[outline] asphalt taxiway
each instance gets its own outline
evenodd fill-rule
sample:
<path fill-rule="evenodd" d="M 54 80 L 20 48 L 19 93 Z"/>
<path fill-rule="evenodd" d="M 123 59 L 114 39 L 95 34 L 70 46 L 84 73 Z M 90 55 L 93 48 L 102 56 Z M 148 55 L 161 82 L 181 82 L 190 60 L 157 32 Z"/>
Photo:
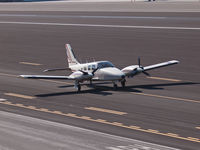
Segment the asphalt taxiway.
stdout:
<path fill-rule="evenodd" d="M 156 144 L 179 149 L 192 150 L 198 150 L 200 145 L 200 98 L 200 88 L 199 68 L 200 62 L 199 58 L 200 54 L 199 48 L 200 26 L 200 15 L 198 12 L 190 13 L 178 12 L 180 13 L 139 13 L 79 12 L 7 12 L 1 11 L 0 18 L 0 39 L 1 43 L 0 68 L 0 110 L 22 115 L 10 121 L 5 119 L 5 115 L 1 115 L 2 126 L 8 124 L 12 127 L 18 119 L 17 129 L 20 129 L 20 125 L 31 126 L 30 131 L 22 131 L 25 133 L 30 133 L 30 138 L 35 137 L 34 132 L 38 133 L 46 124 L 39 125 L 23 123 L 23 118 L 27 116 L 97 131 L 109 134 L 143 141 Z M 146 77 L 142 75 L 129 79 L 125 89 L 120 88 L 116 91 L 113 90 L 111 83 L 94 84 L 94 87 L 83 86 L 81 93 L 77 93 L 73 86 L 73 82 L 69 81 L 41 80 L 26 80 L 17 77 L 21 74 L 48 74 L 67 75 L 71 72 L 56 72 L 42 73 L 45 68 L 63 67 L 67 66 L 64 43 L 70 43 L 78 58 L 83 62 L 95 60 L 108 60 L 120 68 L 137 63 L 138 56 L 140 56 L 143 67 L 144 66 L 174 59 L 179 60 L 180 64 L 156 70 L 149 72 L 151 77 Z M 107 140 L 109 144 L 100 149 L 108 149 L 109 146 L 115 149 L 122 149 L 134 144 L 123 142 L 114 141 L 114 146 Z M 100 143 L 106 143 L 107 139 L 98 140 L 105 137 L 96 137 L 97 146 Z M 4 132 L 7 137 L 12 136 L 12 132 Z M 15 145 L 14 141 L 15 137 L 13 135 L 13 140 L 8 144 Z M 84 138 L 92 138 L 87 133 Z M 26 139 L 19 139 L 19 143 Z M 74 144 L 72 149 L 77 148 Z M 157 147 L 157 149 L 162 149 L 162 147 Z M 68 135 L 67 131 L 63 134 Z M 57 136 L 61 138 L 62 134 Z M 83 146 L 82 149 L 88 149 Z M 21 116 L 22 122 L 19 121 Z M 76 137 L 77 141 L 81 140 Z M 52 133 L 56 129 L 52 129 Z M 38 138 L 42 136 L 38 134 Z M 15 130 L 13 127 L 11 131 Z"/>

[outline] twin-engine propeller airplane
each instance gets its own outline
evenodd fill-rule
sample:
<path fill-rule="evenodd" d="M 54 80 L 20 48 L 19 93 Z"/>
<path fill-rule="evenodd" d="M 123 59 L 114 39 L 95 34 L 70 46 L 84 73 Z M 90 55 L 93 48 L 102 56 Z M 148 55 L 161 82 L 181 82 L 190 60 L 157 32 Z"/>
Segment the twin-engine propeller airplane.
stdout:
<path fill-rule="evenodd" d="M 92 81 L 112 81 L 113 83 L 114 89 L 117 89 L 117 81 L 121 82 L 122 87 L 125 87 L 126 79 L 126 77 L 132 77 L 141 73 L 146 74 L 144 75 L 151 76 L 145 71 L 147 71 L 158 68 L 176 64 L 180 62 L 176 60 L 174 60 L 165 62 L 157 64 L 144 67 L 140 65 L 140 58 L 138 58 L 138 65 L 133 65 L 126 67 L 125 68 L 121 70 L 115 67 L 111 62 L 107 61 L 99 61 L 87 63 L 82 64 L 78 62 L 71 48 L 70 44 L 66 44 L 66 49 L 67 57 L 69 68 L 64 68 L 48 69 L 43 71 L 45 72 L 50 71 L 67 70 L 71 70 L 72 74 L 68 76 L 58 76 L 38 75 L 20 75 L 20 77 L 34 79 L 51 79 L 70 80 L 74 80 L 75 82 L 75 87 L 79 93 L 80 89 L 81 91 L 81 85 L 79 84 L 85 81 L 90 81 L 90 84 L 92 84 Z"/>

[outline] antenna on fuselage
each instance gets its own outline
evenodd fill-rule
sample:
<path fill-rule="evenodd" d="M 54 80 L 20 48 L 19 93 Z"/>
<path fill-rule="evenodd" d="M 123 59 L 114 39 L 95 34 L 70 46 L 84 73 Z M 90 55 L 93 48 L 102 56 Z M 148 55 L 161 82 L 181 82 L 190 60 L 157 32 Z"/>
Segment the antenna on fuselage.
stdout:
<path fill-rule="evenodd" d="M 95 62 L 95 58 L 93 58 L 93 62 Z"/>

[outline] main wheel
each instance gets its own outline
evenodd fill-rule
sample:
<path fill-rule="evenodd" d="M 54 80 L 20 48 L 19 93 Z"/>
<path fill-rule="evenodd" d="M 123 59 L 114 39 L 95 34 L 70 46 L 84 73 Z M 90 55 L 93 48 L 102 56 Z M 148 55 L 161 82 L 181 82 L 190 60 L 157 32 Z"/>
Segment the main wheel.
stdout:
<path fill-rule="evenodd" d="M 81 90 L 81 85 L 79 84 L 77 85 L 78 91 L 79 93 Z"/>
<path fill-rule="evenodd" d="M 125 79 L 121 81 L 121 84 L 124 89 L 126 81 Z"/>
<path fill-rule="evenodd" d="M 113 86 L 115 91 L 116 90 L 117 90 L 118 87 L 117 84 L 114 84 Z"/>

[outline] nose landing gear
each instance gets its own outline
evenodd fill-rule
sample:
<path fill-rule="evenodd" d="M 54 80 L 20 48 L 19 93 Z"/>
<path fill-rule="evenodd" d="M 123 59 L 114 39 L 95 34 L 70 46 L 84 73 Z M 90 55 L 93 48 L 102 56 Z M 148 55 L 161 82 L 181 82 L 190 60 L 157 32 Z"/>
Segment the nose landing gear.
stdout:
<path fill-rule="evenodd" d="M 118 87 L 116 82 L 113 82 L 113 86 L 114 90 L 117 90 Z"/>
<path fill-rule="evenodd" d="M 126 83 L 126 79 L 122 79 L 124 80 L 121 80 L 121 84 L 124 89 Z"/>

